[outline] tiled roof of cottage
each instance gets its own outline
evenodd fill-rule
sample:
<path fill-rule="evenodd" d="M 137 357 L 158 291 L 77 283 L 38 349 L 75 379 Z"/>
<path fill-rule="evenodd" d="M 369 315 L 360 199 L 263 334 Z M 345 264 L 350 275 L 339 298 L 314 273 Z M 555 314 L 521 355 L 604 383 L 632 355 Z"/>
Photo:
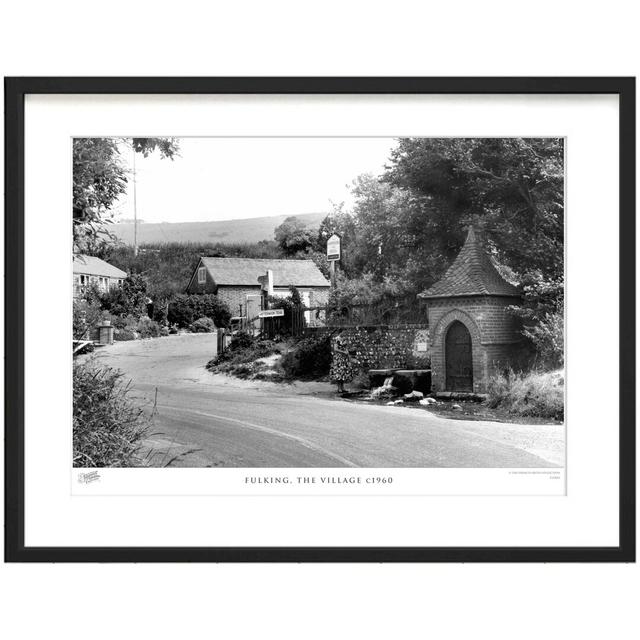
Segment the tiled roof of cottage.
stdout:
<path fill-rule="evenodd" d="M 127 273 L 97 257 L 84 255 L 74 255 L 73 260 L 73 273 L 113 278 L 127 278 Z"/>
<path fill-rule="evenodd" d="M 518 288 L 504 279 L 497 270 L 491 258 L 486 251 L 472 226 L 469 231 L 464 245 L 456 259 L 446 272 L 443 277 L 430 288 L 418 296 L 424 298 L 432 298 L 479 295 L 520 296 Z"/>
<path fill-rule="evenodd" d="M 297 286 L 318 287 L 330 287 L 329 283 L 312 260 L 291 260 L 201 257 L 202 262 L 217 285 L 229 285 L 258 286 L 258 276 L 264 276 L 268 269 L 273 271 L 274 286 L 279 287 Z"/>

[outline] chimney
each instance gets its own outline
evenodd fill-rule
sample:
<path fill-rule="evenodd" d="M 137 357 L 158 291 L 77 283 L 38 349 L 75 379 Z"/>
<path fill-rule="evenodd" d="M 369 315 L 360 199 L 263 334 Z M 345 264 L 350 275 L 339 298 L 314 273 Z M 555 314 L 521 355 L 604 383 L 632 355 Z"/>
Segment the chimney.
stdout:
<path fill-rule="evenodd" d="M 264 276 L 259 276 L 258 281 L 261 286 L 261 290 L 267 294 L 265 295 L 272 296 L 273 294 L 273 289 L 274 285 L 273 280 L 273 271 L 269 269 Z"/>

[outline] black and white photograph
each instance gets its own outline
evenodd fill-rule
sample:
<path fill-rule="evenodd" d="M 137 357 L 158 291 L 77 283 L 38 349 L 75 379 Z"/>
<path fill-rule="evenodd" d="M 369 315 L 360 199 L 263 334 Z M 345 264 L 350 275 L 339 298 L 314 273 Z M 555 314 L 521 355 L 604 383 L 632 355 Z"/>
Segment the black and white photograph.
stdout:
<path fill-rule="evenodd" d="M 9 511 L 8 545 L 14 559 L 242 562 L 527 562 L 626 561 L 633 556 L 634 391 L 633 274 L 633 83 L 622 78 L 330 79 L 16 78 L 9 82 L 7 165 L 8 244 L 8 371 L 7 384 Z"/>
<path fill-rule="evenodd" d="M 565 197 L 565 140 L 561 137 L 158 137 L 75 137 L 72 142 L 73 338 L 73 467 L 90 483 L 92 470 L 107 468 L 221 468 L 330 468 L 565 469 Z"/>

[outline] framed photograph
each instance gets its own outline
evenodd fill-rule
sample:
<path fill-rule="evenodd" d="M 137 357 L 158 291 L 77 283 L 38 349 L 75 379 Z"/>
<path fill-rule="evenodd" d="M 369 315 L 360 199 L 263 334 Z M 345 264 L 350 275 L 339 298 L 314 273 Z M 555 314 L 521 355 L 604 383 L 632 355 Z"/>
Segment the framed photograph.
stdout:
<path fill-rule="evenodd" d="M 15 562 L 634 562 L 635 554 L 635 82 L 633 78 L 9 78 L 5 79 L 6 255 L 6 520 L 5 559 Z"/>

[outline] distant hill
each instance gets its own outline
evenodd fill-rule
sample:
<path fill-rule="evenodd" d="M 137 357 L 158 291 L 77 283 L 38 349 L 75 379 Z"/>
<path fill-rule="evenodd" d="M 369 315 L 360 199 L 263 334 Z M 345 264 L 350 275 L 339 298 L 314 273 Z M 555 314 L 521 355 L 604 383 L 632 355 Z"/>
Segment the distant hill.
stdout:
<path fill-rule="evenodd" d="M 199 222 L 163 223 L 138 223 L 138 244 L 172 242 L 183 243 L 194 242 L 243 243 L 254 243 L 263 240 L 274 240 L 274 230 L 289 216 L 285 215 L 261 217 L 247 219 Z M 125 244 L 133 245 L 134 225 L 130 222 L 120 222 L 109 226 L 110 230 Z M 318 228 L 322 220 L 326 217 L 327 213 L 308 213 L 295 215 L 295 217 L 305 222 L 309 228 Z"/>

